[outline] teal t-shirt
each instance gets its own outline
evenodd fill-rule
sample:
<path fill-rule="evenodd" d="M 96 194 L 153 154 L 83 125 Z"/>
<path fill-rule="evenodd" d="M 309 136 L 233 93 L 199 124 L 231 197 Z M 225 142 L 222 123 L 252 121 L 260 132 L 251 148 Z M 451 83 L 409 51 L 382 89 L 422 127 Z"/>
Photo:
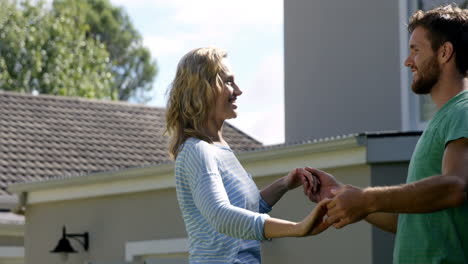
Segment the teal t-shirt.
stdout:
<path fill-rule="evenodd" d="M 455 208 L 451 208 L 431 213 L 419 214 L 399 214 L 398 225 L 393 258 L 393 264 L 429 264 L 468 263 L 468 204 L 466 200 L 463 205 Z M 451 141 L 462 138 L 468 138 L 468 91 L 464 91 L 452 98 L 438 111 L 430 122 L 416 145 L 409 167 L 407 183 L 413 182 L 442 173 L 442 161 L 446 145 Z"/>

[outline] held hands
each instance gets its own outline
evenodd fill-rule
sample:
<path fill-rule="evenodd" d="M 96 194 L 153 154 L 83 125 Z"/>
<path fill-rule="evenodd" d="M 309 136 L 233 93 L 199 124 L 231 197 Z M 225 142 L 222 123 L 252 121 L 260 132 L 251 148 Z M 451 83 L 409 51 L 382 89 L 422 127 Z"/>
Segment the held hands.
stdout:
<path fill-rule="evenodd" d="M 306 167 L 305 170 L 313 175 L 312 180 L 318 180 L 316 185 L 319 187 L 313 188 L 314 182 L 307 178 L 308 181 L 304 183 L 304 191 L 311 201 L 317 203 L 321 201 L 326 198 L 332 198 L 335 196 L 332 192 L 332 190 L 342 188 L 344 185 L 335 179 L 332 175 L 320 170 L 308 167 Z"/>
<path fill-rule="evenodd" d="M 306 189 L 305 184 L 307 182 L 314 182 L 313 176 L 310 172 L 303 168 L 297 168 L 293 170 L 290 173 L 284 177 L 285 185 L 285 186 L 287 190 L 291 190 L 296 188 L 303 184 L 305 193 Z"/>
<path fill-rule="evenodd" d="M 314 180 L 318 179 L 318 188 L 313 188 L 314 183 L 307 178 L 308 181 L 304 182 L 304 187 L 305 193 L 312 202 L 320 202 L 325 201 L 326 207 L 325 211 L 328 217 L 325 222 L 329 225 L 332 225 L 336 228 L 341 228 L 347 225 L 361 220 L 371 213 L 369 199 L 365 196 L 365 192 L 361 189 L 350 185 L 344 185 L 335 179 L 332 175 L 320 170 L 308 167 L 304 168 L 313 175 L 312 179 Z"/>
<path fill-rule="evenodd" d="M 364 190 L 351 185 L 347 185 L 339 189 L 335 189 L 331 191 L 336 197 L 327 204 L 328 214 L 327 223 L 332 224 L 336 228 L 341 228 L 349 224 L 354 223 L 363 219 L 369 214 L 371 213 L 370 206 L 370 200 L 366 196 Z"/>
<path fill-rule="evenodd" d="M 307 236 L 316 235 L 326 230 L 332 224 L 327 222 L 324 218 L 327 213 L 327 204 L 332 200 L 325 199 L 316 205 L 316 206 L 310 214 L 304 218 L 301 222 L 297 223 L 297 227 L 299 230 L 299 236 Z"/>
<path fill-rule="evenodd" d="M 354 223 L 363 219 L 373 211 L 370 208 L 370 201 L 363 190 L 354 186 L 349 185 L 345 185 L 336 180 L 333 175 L 317 169 L 307 167 L 303 169 L 298 168 L 291 171 L 284 179 L 287 190 L 295 189 L 302 184 L 304 189 L 304 194 L 312 201 L 318 203 L 312 212 L 305 218 L 297 224 L 300 236 L 307 236 L 319 234 L 332 225 L 336 228 L 341 228 L 349 224 Z"/>

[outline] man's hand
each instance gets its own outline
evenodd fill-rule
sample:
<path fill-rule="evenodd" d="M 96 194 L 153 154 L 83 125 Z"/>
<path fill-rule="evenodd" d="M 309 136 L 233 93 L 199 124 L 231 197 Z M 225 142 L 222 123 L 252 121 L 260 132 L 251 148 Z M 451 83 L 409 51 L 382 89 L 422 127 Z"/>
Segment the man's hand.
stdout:
<path fill-rule="evenodd" d="M 308 167 L 304 169 L 309 172 L 313 175 L 313 179 L 314 181 L 318 179 L 318 187 L 313 189 L 314 182 L 309 180 L 304 183 L 304 191 L 311 201 L 317 203 L 321 201 L 326 198 L 333 198 L 334 196 L 331 190 L 342 188 L 344 185 L 335 179 L 332 175 L 320 170 Z"/>
<path fill-rule="evenodd" d="M 365 195 L 365 191 L 352 185 L 347 185 L 340 189 L 335 189 L 331 192 L 335 195 L 334 199 L 327 204 L 328 212 L 328 216 L 327 223 L 332 224 L 336 228 L 341 228 L 349 224 L 354 223 L 363 219 L 372 212 L 370 204 L 372 203 L 369 198 Z"/>

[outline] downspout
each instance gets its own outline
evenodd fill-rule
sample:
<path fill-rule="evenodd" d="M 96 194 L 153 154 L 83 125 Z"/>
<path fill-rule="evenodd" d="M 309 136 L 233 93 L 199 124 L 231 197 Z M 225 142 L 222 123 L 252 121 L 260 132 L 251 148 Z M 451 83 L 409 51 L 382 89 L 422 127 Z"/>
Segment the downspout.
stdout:
<path fill-rule="evenodd" d="M 21 192 L 18 196 L 18 202 L 16 206 L 12 209 L 12 212 L 19 215 L 23 215 L 25 214 L 27 198 L 27 192 Z"/>

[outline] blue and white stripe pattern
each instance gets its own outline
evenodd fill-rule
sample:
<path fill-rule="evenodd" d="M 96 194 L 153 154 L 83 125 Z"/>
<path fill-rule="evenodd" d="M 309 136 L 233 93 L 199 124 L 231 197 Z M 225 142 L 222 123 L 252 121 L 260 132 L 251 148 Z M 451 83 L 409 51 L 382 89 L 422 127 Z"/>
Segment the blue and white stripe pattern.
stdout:
<path fill-rule="evenodd" d="M 208 143 L 198 139 L 190 138 L 187 139 L 177 157 L 175 165 L 175 172 L 177 196 L 182 213 L 189 239 L 189 245 L 190 263 L 261 263 L 260 250 L 260 241 L 265 239 L 263 232 L 264 223 L 271 208 L 261 197 L 258 189 L 251 177 L 244 169 L 235 156 L 231 149 L 227 147 Z"/>

